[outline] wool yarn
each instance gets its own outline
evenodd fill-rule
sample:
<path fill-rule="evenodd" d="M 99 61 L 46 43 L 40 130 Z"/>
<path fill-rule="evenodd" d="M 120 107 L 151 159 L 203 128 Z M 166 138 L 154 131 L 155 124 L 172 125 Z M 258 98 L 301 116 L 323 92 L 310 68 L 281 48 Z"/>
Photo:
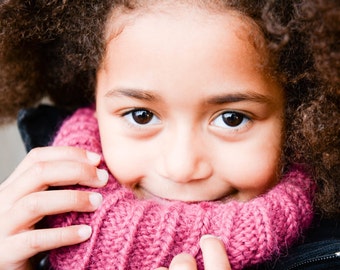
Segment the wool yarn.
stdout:
<path fill-rule="evenodd" d="M 199 240 L 202 235 L 209 234 L 218 236 L 223 240 L 232 269 L 241 269 L 247 266 L 263 262 L 284 251 L 300 236 L 302 231 L 310 225 L 313 215 L 312 203 L 313 187 L 312 181 L 300 166 L 294 166 L 281 180 L 278 184 L 266 193 L 247 202 L 241 202 L 233 200 L 222 202 L 209 202 L 187 203 L 176 201 L 158 202 L 154 200 L 141 200 L 136 198 L 132 191 L 122 186 L 110 175 L 108 185 L 98 190 L 103 196 L 103 202 L 99 209 L 92 213 L 81 213 L 73 212 L 50 217 L 48 221 L 52 227 L 68 226 L 74 224 L 88 224 L 92 226 L 93 232 L 89 240 L 81 244 L 60 248 L 50 252 L 50 261 L 54 269 L 154 269 L 161 266 L 168 266 L 174 256 L 182 252 L 188 253 L 194 256 L 198 263 L 198 269 L 203 269 L 202 255 L 199 246 Z M 84 148 L 101 154 L 101 149 L 97 122 L 92 108 L 81 108 L 64 122 L 54 141 L 53 146 L 72 146 Z M 87 190 L 95 190 L 77 186 L 72 188 Z M 104 159 L 99 167 L 106 168 Z"/>

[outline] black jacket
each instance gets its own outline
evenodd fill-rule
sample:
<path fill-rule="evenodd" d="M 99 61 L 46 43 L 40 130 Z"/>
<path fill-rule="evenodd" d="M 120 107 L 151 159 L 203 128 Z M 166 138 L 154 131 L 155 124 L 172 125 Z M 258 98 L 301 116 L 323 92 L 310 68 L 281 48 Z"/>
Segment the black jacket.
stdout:
<path fill-rule="evenodd" d="M 248 268 L 253 269 L 300 270 L 318 270 L 322 269 L 333 270 L 340 270 L 340 220 L 337 218 L 327 219 L 317 215 L 311 227 L 300 242 L 291 248 L 287 254 L 268 263 Z M 18 127 L 27 151 L 31 150 L 32 148 L 44 146 L 48 145 L 53 139 L 62 122 L 71 112 L 70 112 L 46 105 L 41 105 L 37 108 L 21 110 L 18 116 Z M 47 256 L 39 256 L 37 269 L 50 269 Z"/>

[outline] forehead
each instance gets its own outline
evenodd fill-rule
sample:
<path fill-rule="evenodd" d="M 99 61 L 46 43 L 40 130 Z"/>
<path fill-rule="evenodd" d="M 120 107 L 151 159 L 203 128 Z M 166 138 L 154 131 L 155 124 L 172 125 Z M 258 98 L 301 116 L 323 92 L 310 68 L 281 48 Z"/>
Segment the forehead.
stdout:
<path fill-rule="evenodd" d="M 112 84 L 117 83 L 121 80 L 126 81 L 152 82 L 169 79 L 168 83 L 175 83 L 176 79 L 190 74 L 190 78 L 196 75 L 201 81 L 204 76 L 203 84 L 210 84 L 208 88 L 212 87 L 213 82 L 221 84 L 227 81 L 228 76 L 235 81 L 255 81 L 259 78 L 263 83 L 269 77 L 275 80 L 266 69 L 267 56 L 263 45 L 264 39 L 257 25 L 248 18 L 238 12 L 228 9 L 222 12 L 203 9 L 195 7 L 181 6 L 180 10 L 174 7 L 164 10 L 159 8 L 140 12 L 136 11 L 127 13 L 122 11 L 113 15 L 107 24 L 106 54 L 100 70 L 107 73 L 106 79 Z M 191 83 L 187 76 L 187 84 Z M 252 74 L 251 78 L 246 76 Z"/>
<path fill-rule="evenodd" d="M 159 18 L 168 16 L 175 18 L 186 17 L 194 18 L 190 15 L 196 13 L 204 16 L 196 16 L 200 21 L 196 20 L 196 27 L 204 29 L 206 25 L 214 24 L 217 18 L 226 17 L 225 24 L 226 30 L 232 28 L 240 39 L 252 46 L 261 57 L 264 66 L 268 65 L 268 59 L 264 36 L 260 28 L 255 21 L 242 13 L 227 6 L 224 1 L 213 0 L 207 1 L 188 0 L 180 1 L 163 1 L 155 0 L 153 1 L 132 1 L 134 5 L 131 9 L 121 6 L 114 8 L 106 23 L 104 40 L 106 49 L 109 43 L 116 38 L 123 32 L 125 28 L 140 22 L 142 17 L 154 16 Z"/>

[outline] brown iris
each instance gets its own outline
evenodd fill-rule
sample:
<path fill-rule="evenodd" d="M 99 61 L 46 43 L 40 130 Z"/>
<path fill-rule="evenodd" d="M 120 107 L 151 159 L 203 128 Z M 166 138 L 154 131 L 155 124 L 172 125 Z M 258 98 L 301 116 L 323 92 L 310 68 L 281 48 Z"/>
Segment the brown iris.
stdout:
<path fill-rule="evenodd" d="M 147 110 L 136 110 L 132 112 L 131 112 L 133 120 L 137 123 L 141 125 L 147 124 L 151 121 L 154 116 L 155 115 L 151 112 Z"/>
<path fill-rule="evenodd" d="M 244 115 L 240 113 L 234 112 L 227 112 L 222 115 L 222 118 L 225 124 L 231 127 L 235 127 L 240 125 L 243 121 L 244 119 Z"/>

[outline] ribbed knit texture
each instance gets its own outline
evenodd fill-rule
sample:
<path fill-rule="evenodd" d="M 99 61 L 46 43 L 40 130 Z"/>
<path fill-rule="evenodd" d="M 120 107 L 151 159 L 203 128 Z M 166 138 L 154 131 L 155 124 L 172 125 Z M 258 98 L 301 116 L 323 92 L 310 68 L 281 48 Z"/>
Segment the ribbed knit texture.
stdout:
<path fill-rule="evenodd" d="M 154 269 L 160 266 L 168 266 L 172 258 L 179 253 L 184 252 L 192 254 L 198 260 L 198 269 L 203 269 L 202 255 L 199 246 L 200 237 L 205 234 L 212 234 L 220 237 L 224 242 L 232 269 L 241 269 L 247 266 L 260 263 L 286 250 L 300 235 L 302 231 L 310 225 L 313 215 L 311 199 L 313 192 L 313 183 L 300 167 L 295 166 L 289 173 L 285 175 L 277 185 L 265 194 L 245 203 L 236 201 L 220 202 L 202 202 L 191 204 L 180 202 L 159 202 L 152 200 L 137 200 L 131 190 L 123 187 L 110 174 L 109 183 L 103 188 L 94 190 L 99 191 L 104 197 L 101 207 L 93 213 L 78 213 L 74 212 L 51 217 L 49 221 L 51 226 L 67 226 L 73 224 L 90 224 L 94 230 L 90 240 L 80 244 L 51 251 L 50 260 L 55 270 L 62 269 Z M 101 148 L 97 123 L 93 115 L 94 111 L 89 108 L 79 110 L 65 122 L 56 137 L 53 146 L 74 146 L 101 153 Z M 104 160 L 99 167 L 106 168 Z M 92 188 L 75 187 L 81 189 L 92 190 Z"/>

